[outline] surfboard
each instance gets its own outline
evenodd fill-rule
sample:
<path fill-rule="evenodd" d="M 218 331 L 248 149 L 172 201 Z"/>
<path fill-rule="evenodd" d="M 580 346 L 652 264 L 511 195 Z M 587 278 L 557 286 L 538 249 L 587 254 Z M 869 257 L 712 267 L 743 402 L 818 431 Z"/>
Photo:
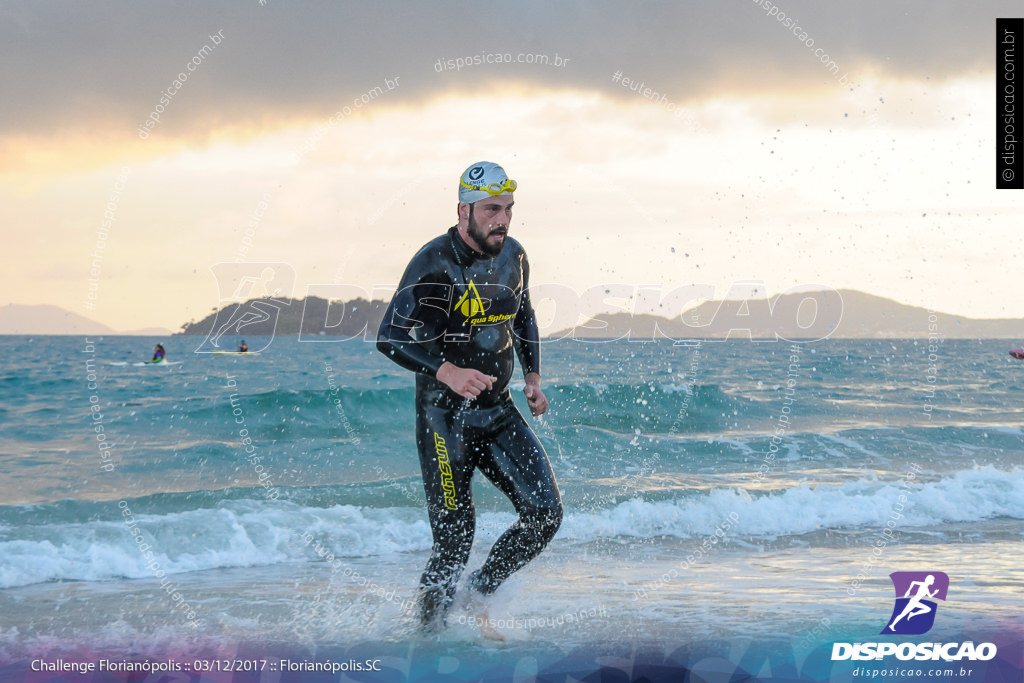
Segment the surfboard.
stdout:
<path fill-rule="evenodd" d="M 260 352 L 250 352 L 228 351 L 214 351 L 213 353 L 214 355 L 237 356 L 256 356 L 260 355 Z"/>

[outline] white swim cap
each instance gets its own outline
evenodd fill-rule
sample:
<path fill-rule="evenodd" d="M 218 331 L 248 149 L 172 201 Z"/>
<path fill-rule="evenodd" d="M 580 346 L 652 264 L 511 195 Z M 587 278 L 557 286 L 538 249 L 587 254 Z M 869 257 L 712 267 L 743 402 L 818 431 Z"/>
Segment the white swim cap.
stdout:
<path fill-rule="evenodd" d="M 459 203 L 471 204 L 489 197 L 513 193 L 517 187 L 516 181 L 510 180 L 502 167 L 494 163 L 484 161 L 473 164 L 465 170 L 460 179 L 459 190 Z"/>

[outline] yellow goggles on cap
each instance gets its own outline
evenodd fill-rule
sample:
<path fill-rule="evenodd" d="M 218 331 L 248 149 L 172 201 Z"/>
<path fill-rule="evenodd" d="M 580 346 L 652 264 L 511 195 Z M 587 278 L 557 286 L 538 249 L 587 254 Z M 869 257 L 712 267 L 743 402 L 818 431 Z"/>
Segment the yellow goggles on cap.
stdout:
<path fill-rule="evenodd" d="M 485 186 L 477 186 L 468 184 L 460 178 L 460 184 L 469 189 L 479 191 L 484 191 L 491 195 L 495 196 L 500 195 L 506 191 L 512 193 L 517 189 L 517 181 L 508 178 L 504 183 L 493 182 Z"/>

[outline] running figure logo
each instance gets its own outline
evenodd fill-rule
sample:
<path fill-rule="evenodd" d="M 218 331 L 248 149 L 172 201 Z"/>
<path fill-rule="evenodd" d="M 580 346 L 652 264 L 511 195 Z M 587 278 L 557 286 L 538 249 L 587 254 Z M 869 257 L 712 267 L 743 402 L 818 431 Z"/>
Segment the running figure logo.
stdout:
<path fill-rule="evenodd" d="M 889 575 L 895 587 L 896 600 L 892 614 L 887 625 L 880 634 L 918 635 L 926 633 L 932 628 L 936 614 L 937 604 L 934 599 L 945 601 L 949 584 L 949 578 L 945 573 L 936 571 L 928 572 L 895 572 Z"/>
<path fill-rule="evenodd" d="M 233 337 L 250 337 L 261 335 L 268 337 L 265 342 L 255 342 L 249 352 L 258 352 L 267 348 L 273 340 L 281 309 L 291 304 L 290 298 L 295 282 L 295 272 L 291 265 L 283 262 L 236 262 L 215 264 L 210 267 L 215 277 L 219 292 L 216 313 L 206 337 L 194 353 L 210 353 L 234 346 Z M 228 343 L 222 344 L 224 338 L 232 339 Z"/>

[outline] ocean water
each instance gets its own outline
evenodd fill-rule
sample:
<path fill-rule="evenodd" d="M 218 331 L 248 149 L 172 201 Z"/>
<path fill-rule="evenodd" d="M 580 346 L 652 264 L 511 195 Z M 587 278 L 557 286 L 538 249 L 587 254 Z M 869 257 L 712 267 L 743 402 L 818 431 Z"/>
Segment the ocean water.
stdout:
<path fill-rule="evenodd" d="M 951 583 L 928 639 L 989 639 L 1001 648 L 987 670 L 1019 671 L 1024 629 L 1024 442 L 1024 363 L 1010 358 L 1005 340 L 942 341 L 934 353 L 920 340 L 827 340 L 802 344 L 740 341 L 694 343 L 554 340 L 543 344 L 543 371 L 549 414 L 530 420 L 547 449 L 566 504 L 565 522 L 547 550 L 494 594 L 489 614 L 508 642 L 497 646 L 481 639 L 470 608 L 458 602 L 446 632 L 433 639 L 416 634 L 410 604 L 431 544 L 414 442 L 413 377 L 362 341 L 303 343 L 294 338 L 248 339 L 260 356 L 236 357 L 192 353 L 202 338 L 164 338 L 171 364 L 147 364 L 155 339 L 134 337 L 0 337 L 0 651 L 0 662 L 14 666 L 40 656 L 181 658 L 284 650 L 311 658 L 381 655 L 389 672 L 373 679 L 482 678 L 490 665 L 507 674 L 631 665 L 741 670 L 766 676 L 780 667 L 820 680 L 850 678 L 854 663 L 827 661 L 832 642 L 876 640 L 893 607 L 892 571 L 942 571 Z M 511 506 L 481 475 L 474 482 L 479 527 L 469 570 L 514 518 Z M 513 393 L 527 416 L 520 383 Z"/>

